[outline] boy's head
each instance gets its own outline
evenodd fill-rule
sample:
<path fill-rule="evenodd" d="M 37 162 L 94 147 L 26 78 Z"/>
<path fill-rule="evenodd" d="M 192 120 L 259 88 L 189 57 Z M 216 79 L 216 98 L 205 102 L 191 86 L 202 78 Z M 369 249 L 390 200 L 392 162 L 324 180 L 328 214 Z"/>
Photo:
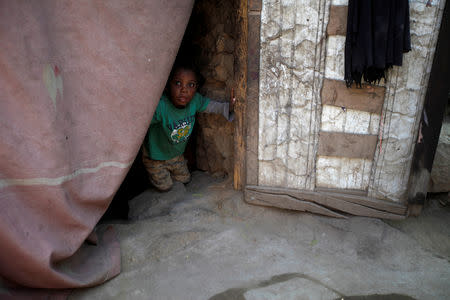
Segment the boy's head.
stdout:
<path fill-rule="evenodd" d="M 167 86 L 167 90 L 169 94 L 169 98 L 176 108 L 182 108 L 189 104 L 196 92 L 201 82 L 201 76 L 192 62 L 188 60 L 177 59 L 172 69 Z"/>

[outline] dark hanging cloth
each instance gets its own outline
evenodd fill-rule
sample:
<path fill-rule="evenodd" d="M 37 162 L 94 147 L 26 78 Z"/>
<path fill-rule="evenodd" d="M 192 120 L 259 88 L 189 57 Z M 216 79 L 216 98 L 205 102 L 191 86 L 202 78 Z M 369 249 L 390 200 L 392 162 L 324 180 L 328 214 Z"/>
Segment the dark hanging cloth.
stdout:
<path fill-rule="evenodd" d="M 409 17 L 409 4 L 408 0 L 349 0 L 348 7 L 347 32 L 345 46 L 345 80 L 348 87 L 354 82 L 360 86 L 362 78 L 367 82 L 371 83 L 378 82 L 385 77 L 386 70 L 394 65 L 401 66 L 403 53 L 410 51 L 411 47 Z"/>

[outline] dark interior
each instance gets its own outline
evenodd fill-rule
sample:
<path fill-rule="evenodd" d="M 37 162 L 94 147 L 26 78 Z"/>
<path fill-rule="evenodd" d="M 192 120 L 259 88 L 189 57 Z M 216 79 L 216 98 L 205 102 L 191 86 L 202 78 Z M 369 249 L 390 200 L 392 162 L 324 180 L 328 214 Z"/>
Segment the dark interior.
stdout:
<path fill-rule="evenodd" d="M 236 0 L 225 1 L 197 0 L 194 5 L 192 13 L 179 50 L 178 55 L 191 57 L 205 79 L 205 84 L 198 90 L 201 94 L 217 101 L 228 101 L 231 90 L 235 85 L 237 64 L 235 58 L 238 54 L 237 42 L 239 34 L 238 26 L 240 1 Z M 198 117 L 185 153 L 190 171 L 201 170 L 213 174 L 232 175 L 233 129 L 232 124 L 219 118 L 202 115 Z M 134 162 L 127 175 L 104 215 L 102 220 L 115 219 L 127 219 L 128 213 L 128 201 L 144 191 L 152 187 L 148 180 L 146 171 L 141 160 L 141 151 L 139 151 Z M 205 135 L 201 128 L 206 126 L 218 132 L 217 139 L 227 139 L 229 147 L 215 147 L 211 145 L 211 137 Z"/>

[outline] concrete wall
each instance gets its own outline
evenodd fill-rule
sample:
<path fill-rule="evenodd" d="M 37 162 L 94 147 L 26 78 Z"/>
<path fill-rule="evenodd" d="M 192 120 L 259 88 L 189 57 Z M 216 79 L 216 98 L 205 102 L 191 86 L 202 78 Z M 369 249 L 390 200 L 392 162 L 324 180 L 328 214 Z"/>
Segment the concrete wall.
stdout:
<path fill-rule="evenodd" d="M 410 16 L 412 51 L 404 55 L 403 67 L 395 67 L 388 72 L 388 80 L 379 86 L 365 86 L 361 89 L 346 89 L 344 81 L 344 53 L 347 1 L 339 0 L 263 0 L 261 19 L 260 83 L 259 108 L 258 184 L 312 190 L 318 187 L 365 190 L 369 196 L 403 202 L 407 187 L 416 135 L 445 0 L 432 1 L 430 8 L 426 6 L 427 1 L 410 1 Z"/>

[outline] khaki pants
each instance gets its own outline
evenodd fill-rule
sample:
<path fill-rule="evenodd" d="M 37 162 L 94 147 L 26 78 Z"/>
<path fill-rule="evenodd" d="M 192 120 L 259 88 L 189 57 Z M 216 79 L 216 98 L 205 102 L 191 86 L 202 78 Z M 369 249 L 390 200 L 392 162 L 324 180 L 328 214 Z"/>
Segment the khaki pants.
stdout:
<path fill-rule="evenodd" d="M 143 163 L 148 173 L 150 182 L 158 189 L 161 191 L 167 191 L 172 187 L 173 183 L 172 179 L 183 183 L 187 183 L 191 180 L 191 176 L 188 169 L 187 165 L 187 161 L 185 160 L 183 155 L 178 156 L 169 160 L 161 161 L 149 159 L 147 150 L 143 149 L 143 156 L 142 154 Z"/>

